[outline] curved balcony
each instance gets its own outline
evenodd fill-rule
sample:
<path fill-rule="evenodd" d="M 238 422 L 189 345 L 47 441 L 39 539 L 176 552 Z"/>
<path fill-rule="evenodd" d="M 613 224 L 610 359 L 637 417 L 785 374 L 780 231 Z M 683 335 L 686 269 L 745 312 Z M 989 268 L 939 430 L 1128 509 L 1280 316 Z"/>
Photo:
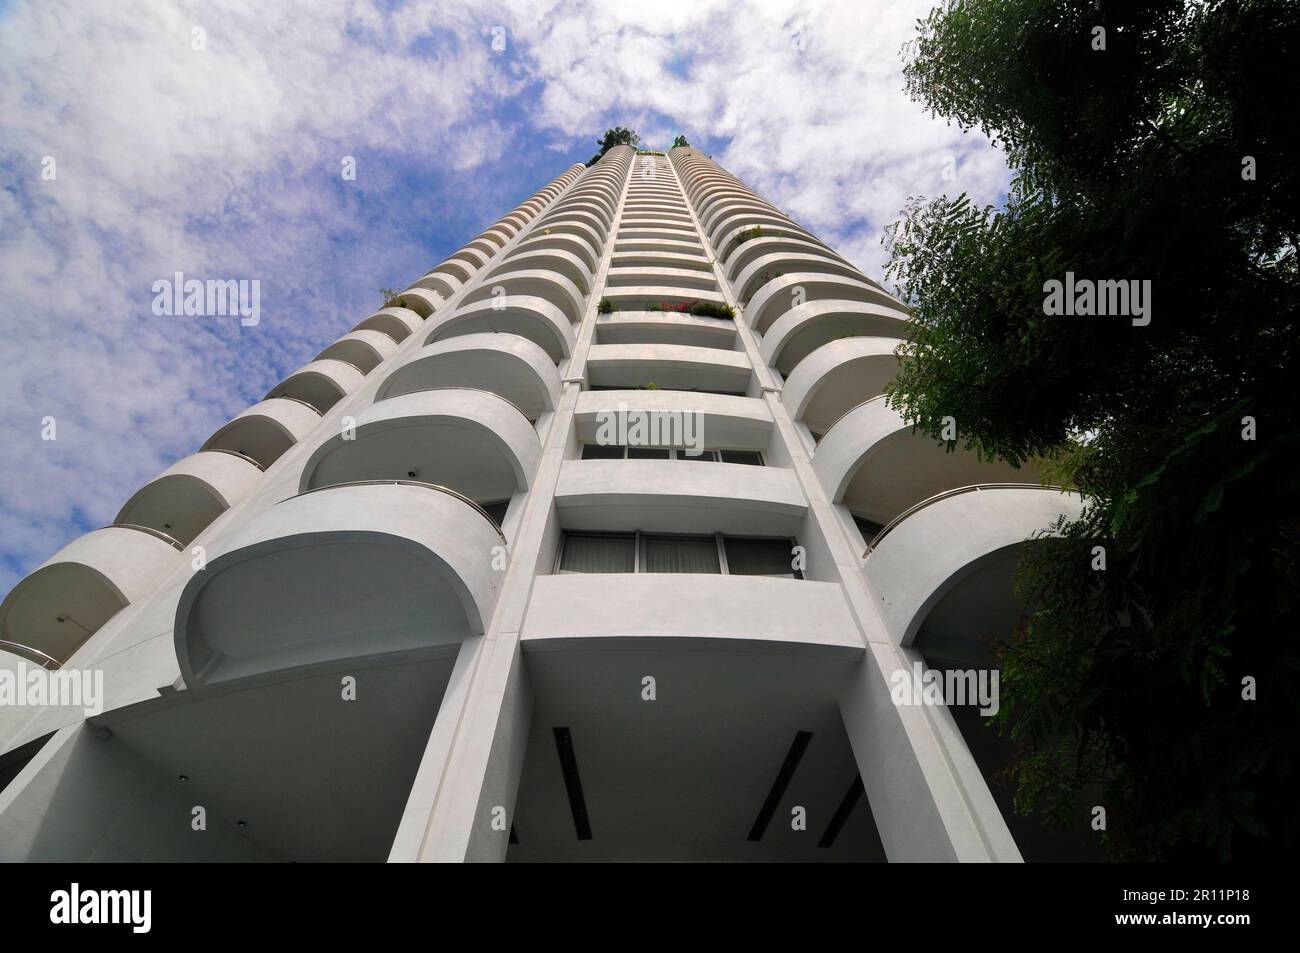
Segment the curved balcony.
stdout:
<path fill-rule="evenodd" d="M 625 531 L 630 528 L 669 533 L 716 532 L 795 537 L 806 515 L 807 502 L 792 469 L 725 463 L 632 459 L 626 460 L 566 460 L 562 466 L 555 497 L 562 527 L 596 531 Z"/>
<path fill-rule="evenodd" d="M 823 254 L 795 252 L 775 252 L 757 257 L 738 274 L 732 283 L 739 300 L 747 301 L 754 297 L 763 286 L 778 277 L 788 273 L 811 273 L 836 275 L 861 281 L 863 276 L 856 268 Z"/>
<path fill-rule="evenodd" d="M 400 300 L 405 302 L 405 307 L 413 311 L 422 318 L 427 318 L 445 302 L 445 296 L 435 291 L 417 284 L 407 289 L 398 296 Z M 426 276 L 425 280 L 433 281 L 435 280 Z"/>
<path fill-rule="evenodd" d="M 174 632 L 177 657 L 186 686 L 208 685 L 335 661 L 363 658 L 456 643 L 483 631 L 491 615 L 501 574 L 492 568 L 493 550 L 504 542 L 492 520 L 473 503 L 448 489 L 420 483 L 368 483 L 337 486 L 284 500 L 214 548 L 205 570 L 194 575 L 179 596 Z"/>
<path fill-rule="evenodd" d="M 372 330 L 364 330 L 352 332 L 334 342 L 318 355 L 315 360 L 339 360 L 354 366 L 364 374 L 368 374 L 383 361 L 396 352 L 397 346 L 391 338 L 381 332 Z"/>
<path fill-rule="evenodd" d="M 479 237 L 467 243 L 464 249 L 466 251 L 476 251 L 483 264 L 489 260 L 494 257 L 500 247 L 485 237 Z"/>
<path fill-rule="evenodd" d="M 483 279 L 485 283 L 492 283 L 495 276 L 517 271 L 530 270 L 555 272 L 563 275 L 577 288 L 590 288 L 593 284 L 593 273 L 579 257 L 570 252 L 558 249 L 522 249 L 517 247 Z"/>
<path fill-rule="evenodd" d="M 1012 592 L 1011 575 L 1019 549 L 1063 517 L 1074 518 L 1081 512 L 1082 502 L 1078 496 L 1052 487 L 1021 485 L 965 486 L 927 499 L 904 514 L 880 536 L 863 564 L 869 585 L 876 594 L 888 634 L 897 644 L 913 645 L 946 661 L 963 662 L 980 655 L 980 640 L 1010 634 L 1021 611 Z"/>
<path fill-rule="evenodd" d="M 652 383 L 661 389 L 679 390 L 720 391 L 744 394 L 747 389 L 753 371 L 745 353 L 711 348 L 669 344 L 600 344 L 590 346 L 587 359 L 588 378 L 591 386 L 631 388 L 640 388 Z"/>
<path fill-rule="evenodd" d="M 757 210 L 738 211 L 730 210 L 728 215 L 720 218 L 713 227 L 705 232 L 710 238 L 724 260 L 728 260 L 733 253 L 747 241 L 760 237 L 782 236 L 797 238 L 817 243 L 816 239 L 808 232 L 786 218 L 776 213 Z M 737 244 L 737 239 L 746 239 Z M 756 227 L 759 234 L 753 234 Z"/>
<path fill-rule="evenodd" d="M 597 261 L 605 246 L 607 232 L 593 227 L 588 221 L 576 219 L 561 219 L 544 224 L 540 223 L 531 230 L 526 241 L 532 241 L 536 238 L 571 235 L 589 245 L 596 251 Z"/>
<path fill-rule="evenodd" d="M 728 350 L 734 349 L 736 341 L 736 325 L 732 320 L 669 312 L 640 312 L 619 312 L 598 316 L 595 343 L 602 344 L 676 344 Z"/>
<path fill-rule="evenodd" d="M 496 274 L 469 293 L 464 302 L 469 303 L 512 295 L 540 297 L 559 307 L 570 321 L 575 323 L 581 320 L 587 291 L 583 291 L 565 276 L 557 272 L 541 268 L 513 270 Z M 504 294 L 497 294 L 500 289 Z"/>
<path fill-rule="evenodd" d="M 400 343 L 420 326 L 423 320 L 420 315 L 410 309 L 397 307 L 386 307 L 366 318 L 352 329 L 353 332 L 368 330 L 379 331 L 389 336 L 393 341 Z"/>
<path fill-rule="evenodd" d="M 589 276 L 595 274 L 599 264 L 600 256 L 591 242 L 577 235 L 556 233 L 552 234 L 539 233 L 534 231 L 514 248 L 516 252 L 526 252 L 552 250 L 566 252 L 576 257 L 586 268 Z"/>
<path fill-rule="evenodd" d="M 360 370 L 352 365 L 336 359 L 314 361 L 299 369 L 271 390 L 263 399 L 290 398 L 304 402 L 322 414 L 326 413 L 342 398 L 360 386 L 365 376 Z"/>
<path fill-rule="evenodd" d="M 558 231 L 562 225 L 572 225 L 581 226 L 582 232 L 596 239 L 598 246 L 603 244 L 604 237 L 608 234 L 610 226 L 590 209 L 579 207 L 565 207 L 561 206 L 537 222 L 529 234 L 538 233 L 545 234 L 549 231 Z"/>
<path fill-rule="evenodd" d="M 613 223 L 613 204 L 606 190 L 593 188 L 570 196 L 557 206 L 557 211 L 585 211 L 594 216 L 600 223 L 602 227 L 607 228 Z"/>
<path fill-rule="evenodd" d="M 496 226 L 494 226 L 481 233 L 481 237 L 489 241 L 499 249 L 509 242 L 510 235 L 507 231 Z"/>
<path fill-rule="evenodd" d="M 183 544 L 188 544 L 228 508 L 246 497 L 259 480 L 262 470 L 255 460 L 232 451 L 207 450 L 197 453 L 178 461 L 138 491 L 120 510 L 113 524 L 145 527 L 165 534 Z"/>
<path fill-rule="evenodd" d="M 841 265 L 849 265 L 842 258 L 819 243 L 788 236 L 770 236 L 753 238 L 739 245 L 729 258 L 724 271 L 730 281 L 737 282 L 738 276 L 758 259 L 776 255 L 808 255 L 817 260 L 828 259 Z M 760 270 L 788 271 L 798 269 L 773 262 Z M 860 277 L 860 273 L 854 269 L 852 276 Z"/>
<path fill-rule="evenodd" d="M 643 415 L 642 420 L 657 418 L 664 421 L 685 420 L 688 415 L 698 415 L 692 425 L 707 447 L 762 451 L 768 447 L 774 422 L 765 402 L 760 399 L 728 395 L 659 390 L 628 390 L 624 391 L 586 391 L 579 394 L 575 415 L 575 424 L 579 442 L 596 443 L 613 414 Z M 683 432 L 675 428 L 674 434 Z"/>
<path fill-rule="evenodd" d="M 881 398 L 875 398 L 851 410 L 829 428 L 813 455 L 813 465 L 831 502 L 845 504 L 854 514 L 883 525 L 921 500 L 954 488 L 979 483 L 1026 482 L 1037 476 L 1032 470 L 1015 468 L 1001 461 L 981 461 L 975 452 L 958 447 L 949 451 L 944 444 L 914 430 Z"/>
<path fill-rule="evenodd" d="M 912 331 L 911 317 L 901 310 L 863 302 L 836 300 L 821 300 L 807 303 L 789 310 L 772 325 L 758 347 L 765 362 L 785 375 L 791 375 L 799 364 L 816 350 L 835 340 L 860 336 L 886 338 L 895 346 Z"/>
<path fill-rule="evenodd" d="M 899 344 L 895 338 L 864 336 L 837 339 L 818 347 L 793 369 L 785 383 L 781 397 L 793 420 L 802 422 L 817 434 L 825 434 L 839 418 L 853 408 L 884 393 L 884 388 L 897 374 L 901 363 L 895 352 Z"/>
<path fill-rule="evenodd" d="M 505 400 L 484 390 L 441 389 L 408 394 L 379 402 L 358 414 L 350 440 L 339 434 L 319 446 L 303 468 L 299 488 L 301 492 L 344 483 L 406 479 L 437 484 L 479 502 L 499 502 L 527 489 L 541 452 L 539 436 L 524 414 Z"/>
<path fill-rule="evenodd" d="M 426 345 L 463 335 L 495 332 L 516 335 L 533 342 L 544 350 L 553 363 L 558 363 L 570 355 L 575 341 L 574 327 L 562 311 L 544 298 L 516 295 L 491 299 L 461 306 L 435 321 L 425 341 Z"/>
<path fill-rule="evenodd" d="M 454 282 L 456 287 L 462 287 L 471 279 L 478 264 L 476 260 L 470 260 L 460 257 L 460 251 L 450 256 L 434 268 L 426 277 L 449 279 Z M 417 286 L 424 286 L 417 282 Z M 436 288 L 432 290 L 440 290 Z"/>
<path fill-rule="evenodd" d="M 530 219 L 530 217 L 518 211 L 513 211 L 502 218 L 503 225 L 507 223 L 513 227 L 516 234 L 525 227 Z"/>
<path fill-rule="evenodd" d="M 720 224 L 717 236 L 713 239 L 714 247 L 718 249 L 718 257 L 726 269 L 732 269 L 732 264 L 754 242 L 765 240 L 776 240 L 812 245 L 820 254 L 836 258 L 840 257 L 808 233 L 797 226 L 767 217 L 751 215 L 733 217 Z M 759 233 L 755 236 L 754 228 L 759 228 Z"/>
<path fill-rule="evenodd" d="M 708 234 L 715 234 L 715 229 L 727 220 L 743 216 L 754 216 L 761 220 L 798 227 L 788 216 L 763 202 L 752 197 L 731 196 L 700 211 L 701 228 Z"/>
<path fill-rule="evenodd" d="M 463 266 L 465 277 L 462 281 L 467 281 L 483 267 L 492 256 L 477 248 L 466 246 L 453 253 L 447 260 L 447 264 Z"/>
<path fill-rule="evenodd" d="M 752 326 L 765 335 L 774 322 L 791 309 L 807 303 L 829 300 L 863 302 L 899 312 L 904 311 L 901 303 L 876 286 L 863 280 L 809 272 L 795 272 L 767 282 L 747 305 L 746 313 Z"/>
<path fill-rule="evenodd" d="M 277 398 L 261 402 L 248 408 L 213 434 L 201 447 L 201 451 L 221 450 L 234 452 L 252 459 L 263 469 L 270 467 L 283 453 L 313 430 L 320 421 L 320 414 L 311 406 L 294 399 Z"/>
<path fill-rule="evenodd" d="M 124 607 L 148 594 L 161 576 L 182 558 L 176 546 L 151 532 L 127 527 L 107 527 L 87 534 L 70 543 L 16 585 L 0 604 L 0 640 L 17 647 L 8 650 L 28 649 L 63 665 L 81 644 Z"/>
<path fill-rule="evenodd" d="M 530 340 L 508 333 L 477 333 L 459 336 L 427 345 L 406 363 L 396 368 L 381 385 L 375 397 L 377 402 L 407 394 L 444 388 L 465 388 L 489 391 L 518 407 L 529 420 L 536 420 L 541 414 L 554 409 L 561 382 L 555 365 L 545 351 Z"/>

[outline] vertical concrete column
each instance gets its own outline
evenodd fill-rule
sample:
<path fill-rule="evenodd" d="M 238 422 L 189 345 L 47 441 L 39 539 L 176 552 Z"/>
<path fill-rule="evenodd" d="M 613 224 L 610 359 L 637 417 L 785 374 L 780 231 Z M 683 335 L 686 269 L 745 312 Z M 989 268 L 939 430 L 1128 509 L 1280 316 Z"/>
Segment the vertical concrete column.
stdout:
<path fill-rule="evenodd" d="M 895 671 L 910 681 L 914 662 L 925 663 L 918 651 L 872 641 L 867 654 L 843 692 L 838 704 L 888 860 L 898 862 L 1021 862 L 1021 856 L 983 777 L 946 706 L 896 704 L 891 693 Z"/>
<path fill-rule="evenodd" d="M 493 619 L 485 635 L 465 641 L 461 648 L 388 858 L 394 862 L 501 862 L 505 858 L 531 721 L 533 700 L 519 637 L 533 583 L 541 565 L 560 471 L 571 435 L 586 353 L 592 339 L 597 309 L 614 246 L 634 153 L 629 147 L 615 147 L 604 162 L 628 156 L 616 214 L 588 300 L 575 349 L 547 435 L 534 483 L 526 501 Z"/>

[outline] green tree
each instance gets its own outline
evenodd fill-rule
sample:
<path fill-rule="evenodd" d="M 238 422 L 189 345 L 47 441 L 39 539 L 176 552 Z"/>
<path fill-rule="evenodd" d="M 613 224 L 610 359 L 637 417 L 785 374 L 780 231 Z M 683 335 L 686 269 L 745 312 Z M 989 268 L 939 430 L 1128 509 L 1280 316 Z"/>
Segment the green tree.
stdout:
<path fill-rule="evenodd" d="M 629 145 L 635 148 L 640 145 L 641 140 L 637 132 L 625 127 L 620 126 L 607 129 L 602 140 L 596 140 L 599 150 L 585 165 L 593 166 L 608 150 L 617 145 Z"/>
<path fill-rule="evenodd" d="M 1300 163 L 1293 109 L 1300 96 L 1294 53 L 1300 49 L 1300 6 L 1287 0 L 1213 0 L 1186 4 L 1133 0 L 950 0 L 921 21 L 905 72 L 908 93 L 962 128 L 980 128 L 1006 151 L 1014 180 L 1004 207 L 975 207 L 966 196 L 912 201 L 886 237 L 890 275 L 917 315 L 917 330 L 888 400 L 926 432 L 939 437 L 944 415 L 955 415 L 969 447 L 1016 462 L 1043 456 L 1086 497 L 1085 513 L 1025 552 L 1017 584 L 1030 610 L 1016 634 L 998 647 L 1003 670 L 1000 728 L 1023 752 L 1008 768 L 1020 809 L 1065 823 L 1078 815 L 1083 788 L 1099 785 L 1108 820 L 1106 850 L 1118 859 L 1237 859 L 1289 853 L 1300 839 L 1300 653 L 1297 649 L 1297 557 L 1300 553 L 1300 403 L 1295 399 Z M 1048 293 L 1069 272 L 1079 279 L 1150 282 L 1146 317 L 1049 314 Z M 1097 546 L 1104 548 L 1105 570 L 1095 569 Z"/>
<path fill-rule="evenodd" d="M 686 147 L 691 145 L 684 134 L 678 134 L 674 140 L 671 148 Z"/>

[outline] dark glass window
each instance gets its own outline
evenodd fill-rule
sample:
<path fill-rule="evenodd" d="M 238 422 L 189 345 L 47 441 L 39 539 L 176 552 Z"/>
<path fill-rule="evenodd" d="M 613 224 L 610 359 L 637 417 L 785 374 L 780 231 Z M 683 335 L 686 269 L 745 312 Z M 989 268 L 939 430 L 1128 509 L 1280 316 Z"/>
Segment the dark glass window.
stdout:
<path fill-rule="evenodd" d="M 763 459 L 760 453 L 753 451 L 731 450 L 720 450 L 722 462 L 759 466 L 763 466 Z"/>
<path fill-rule="evenodd" d="M 794 540 L 786 538 L 764 538 L 726 537 L 724 542 L 729 574 L 783 576 L 789 578 L 802 578 L 802 574 L 792 568 Z"/>
<path fill-rule="evenodd" d="M 667 448 L 649 447 L 637 447 L 633 446 L 628 448 L 627 459 L 670 459 L 670 453 Z"/>
<path fill-rule="evenodd" d="M 623 459 L 625 447 L 621 445 L 584 444 L 582 452 L 582 460 L 597 459 Z"/>
<path fill-rule="evenodd" d="M 488 513 L 499 527 L 502 525 L 509 505 L 509 500 L 486 503 L 480 503 L 481 508 Z"/>
<path fill-rule="evenodd" d="M 721 573 L 715 537 L 665 536 L 644 536 L 644 571 L 651 572 L 678 573 Z"/>
<path fill-rule="evenodd" d="M 686 449 L 678 449 L 676 455 L 678 460 L 714 462 L 718 461 L 718 451 L 706 450 L 702 451 L 697 455 L 692 456 Z"/>
<path fill-rule="evenodd" d="M 635 534 L 566 534 L 564 541 L 560 567 L 560 572 L 617 573 L 632 573 L 635 569 Z"/>
<path fill-rule="evenodd" d="M 884 528 L 882 524 L 868 520 L 854 514 L 853 519 L 860 531 L 865 541 L 870 544 L 873 538 Z"/>

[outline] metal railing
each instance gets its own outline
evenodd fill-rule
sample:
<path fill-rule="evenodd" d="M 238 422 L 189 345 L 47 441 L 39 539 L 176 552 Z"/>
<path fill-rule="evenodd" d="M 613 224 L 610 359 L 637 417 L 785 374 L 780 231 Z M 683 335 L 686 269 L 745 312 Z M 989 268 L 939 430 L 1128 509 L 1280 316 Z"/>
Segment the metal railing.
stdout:
<path fill-rule="evenodd" d="M 1062 486 L 1028 483 L 988 483 L 965 486 L 943 491 L 917 503 L 908 508 L 889 521 L 870 541 L 862 558 L 866 559 L 880 544 L 883 539 L 898 525 L 916 512 L 944 499 L 967 493 L 998 489 L 1039 489 L 1066 492 Z"/>
<path fill-rule="evenodd" d="M 184 545 L 173 537 L 162 531 L 144 525 L 125 523 L 115 523 L 100 529 L 115 528 L 123 528 L 144 533 L 167 543 L 179 551 L 184 551 Z"/>
<path fill-rule="evenodd" d="M 286 394 L 280 394 L 264 398 L 267 400 L 278 399 L 291 401 L 306 407 L 310 409 L 319 416 L 322 416 L 322 411 L 317 408 L 313 405 L 306 401 Z"/>
<path fill-rule="evenodd" d="M 455 490 L 441 485 L 411 479 L 390 479 L 386 480 L 368 480 L 352 481 L 309 489 L 280 501 L 277 504 L 312 494 L 349 487 L 366 486 L 412 486 L 435 490 L 453 497 L 470 506 L 486 519 L 504 543 L 506 541 L 503 531 L 495 519 L 479 504 Z"/>
<path fill-rule="evenodd" d="M 865 405 L 878 401 L 883 400 L 889 395 L 881 394 L 860 402 L 844 411 L 828 425 L 822 433 L 822 439 L 829 435 L 835 426 L 846 417 Z"/>
<path fill-rule="evenodd" d="M 47 670 L 56 670 L 60 668 L 62 663 L 53 657 L 36 648 L 7 640 L 0 639 L 0 648 L 39 664 Z"/>
<path fill-rule="evenodd" d="M 243 460 L 253 465 L 260 471 L 264 471 L 265 467 L 259 462 L 250 456 L 239 451 L 225 448 L 211 447 L 200 452 L 211 452 L 222 453 L 234 456 Z"/>

